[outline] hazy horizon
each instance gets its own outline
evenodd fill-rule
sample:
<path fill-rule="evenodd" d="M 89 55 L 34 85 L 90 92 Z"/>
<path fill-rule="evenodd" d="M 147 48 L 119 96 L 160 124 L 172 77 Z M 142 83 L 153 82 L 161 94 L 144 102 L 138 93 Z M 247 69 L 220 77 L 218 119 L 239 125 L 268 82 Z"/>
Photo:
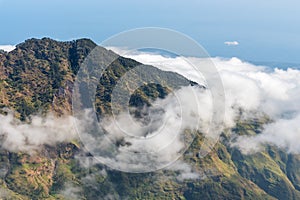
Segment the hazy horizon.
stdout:
<path fill-rule="evenodd" d="M 79 38 L 90 38 L 98 44 L 109 37 L 123 31 L 143 27 L 160 27 L 172 29 L 183 33 L 191 37 L 204 47 L 212 57 L 237 57 L 243 60 L 265 62 L 276 62 L 299 63 L 300 41 L 299 37 L 300 27 L 296 25 L 300 16 L 298 10 L 299 4 L 296 0 L 265 2 L 254 1 L 248 2 L 242 2 L 234 0 L 227 0 L 220 3 L 215 0 L 202 2 L 194 1 L 184 2 L 177 0 L 160 2 L 156 0 L 149 2 L 141 2 L 136 0 L 122 1 L 113 0 L 108 2 L 101 2 L 93 0 L 83 2 L 61 1 L 42 2 L 35 0 L 22 1 L 18 0 L 0 0 L 0 18 L 5 19 L 0 36 L 0 45 L 14 45 L 33 37 L 37 38 L 48 37 L 64 41 Z"/>

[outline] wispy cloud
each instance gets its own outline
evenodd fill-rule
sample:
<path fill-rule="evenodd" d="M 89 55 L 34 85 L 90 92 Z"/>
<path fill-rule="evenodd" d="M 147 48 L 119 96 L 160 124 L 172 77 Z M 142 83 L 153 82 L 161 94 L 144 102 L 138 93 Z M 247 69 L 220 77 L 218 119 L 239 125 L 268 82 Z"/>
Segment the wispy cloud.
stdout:
<path fill-rule="evenodd" d="M 228 46 L 238 46 L 239 44 L 239 42 L 235 41 L 225 41 L 224 44 Z"/>

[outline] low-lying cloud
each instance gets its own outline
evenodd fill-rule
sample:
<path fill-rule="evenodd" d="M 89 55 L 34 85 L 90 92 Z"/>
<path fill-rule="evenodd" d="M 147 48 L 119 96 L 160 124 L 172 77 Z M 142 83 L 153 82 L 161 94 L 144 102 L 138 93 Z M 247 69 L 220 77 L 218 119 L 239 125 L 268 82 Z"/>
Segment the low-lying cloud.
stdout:
<path fill-rule="evenodd" d="M 264 125 L 261 133 L 253 136 L 238 136 L 232 133 L 236 137 L 231 145 L 240 149 L 245 153 L 251 153 L 261 150 L 265 144 L 275 145 L 292 153 L 300 153 L 300 145 L 296 144 L 300 136 L 300 131 L 297 125 L 300 124 L 300 71 L 295 69 L 273 69 L 263 66 L 258 66 L 242 61 L 237 58 L 226 59 L 217 57 L 211 59 L 215 64 L 223 83 L 225 94 L 225 106 L 224 129 L 229 129 L 235 127 L 237 119 L 250 120 L 262 118 L 266 116 L 270 117 L 270 122 Z M 172 93 L 163 100 L 159 99 L 152 105 L 160 105 L 159 109 L 154 106 L 147 111 L 154 120 L 153 127 L 137 129 L 134 124 L 139 124 L 138 119 L 129 124 L 126 113 L 121 113 L 113 119 L 107 118 L 102 119 L 101 124 L 107 133 L 106 137 L 119 143 L 117 150 L 118 154 L 111 163 L 118 162 L 126 165 L 135 163 L 134 156 L 128 157 L 127 151 L 134 152 L 143 151 L 142 153 L 156 152 L 160 162 L 166 163 L 179 155 L 186 146 L 181 137 L 173 137 L 174 130 L 184 133 L 185 129 L 196 129 L 205 134 L 211 122 L 212 112 L 212 102 L 209 90 L 188 86 L 177 91 L 176 96 Z M 32 116 L 32 123 L 25 123 L 15 119 L 10 112 L 7 116 L 0 115 L 0 131 L 2 148 L 15 152 L 20 151 L 30 152 L 38 149 L 45 144 L 53 145 L 57 143 L 70 141 L 77 137 L 73 125 L 74 118 L 70 116 L 58 118 L 50 114 L 46 117 Z M 205 78 L 194 71 L 194 70 L 184 57 L 166 57 L 154 54 L 133 52 L 123 55 L 144 63 L 152 65 L 162 70 L 176 72 L 202 85 L 206 84 Z M 129 137 L 124 139 L 119 126 L 139 137 L 145 137 L 148 143 Z M 194 58 L 188 58 L 200 67 L 208 63 L 208 59 Z M 180 105 L 175 103 L 178 96 L 181 100 Z M 191 97 L 190 94 L 196 94 L 196 99 Z M 163 113 L 156 114 L 163 107 Z M 167 148 L 159 152 L 163 146 Z M 125 163 L 132 160 L 132 163 Z"/>
<path fill-rule="evenodd" d="M 285 70 L 277 68 L 273 69 L 265 66 L 257 66 L 250 63 L 244 62 L 237 58 L 228 59 L 216 57 L 211 59 L 215 64 L 218 70 L 223 83 L 225 94 L 225 115 L 224 128 L 231 128 L 235 126 L 238 118 L 247 121 L 263 118 L 267 116 L 270 118 L 269 123 L 264 125 L 261 133 L 254 136 L 238 136 L 232 145 L 238 147 L 245 153 L 250 153 L 258 151 L 266 144 L 275 145 L 286 150 L 291 153 L 300 153 L 300 147 L 297 143 L 300 134 L 300 130 L 297 126 L 300 122 L 300 71 L 298 70 L 289 68 Z M 146 53 L 140 53 L 134 52 L 123 55 L 147 64 L 155 66 L 163 70 L 176 72 L 188 78 L 201 84 L 205 84 L 205 80 L 202 77 L 195 73 L 184 57 L 178 57 L 172 58 Z M 209 60 L 198 58 L 188 58 L 199 66 L 206 64 Z"/>
<path fill-rule="evenodd" d="M 289 153 L 298 154 L 300 153 L 300 147 L 299 143 L 300 137 L 300 130 L 299 128 L 300 116 L 289 119 L 280 119 L 270 124 L 264 126 L 263 133 L 256 136 L 249 137 L 245 136 L 241 136 L 237 138 L 237 141 L 232 145 L 239 147 L 242 152 L 246 154 L 259 151 L 264 149 L 264 144 L 272 144 L 280 148 L 285 150 Z"/>
<path fill-rule="evenodd" d="M 208 132 L 212 111 L 210 97 L 203 88 L 199 87 L 186 86 L 169 95 L 164 99 L 159 99 L 153 102 L 152 105 L 160 105 L 147 108 L 147 112 L 152 121 L 149 126 L 144 124 L 139 119 L 129 116 L 127 112 L 122 112 L 116 116 L 103 118 L 100 123 L 105 133 L 100 130 L 98 135 L 94 136 L 95 130 L 89 130 L 90 126 L 85 129 L 83 124 L 88 124 L 83 120 L 79 121 L 84 129 L 80 130 L 81 138 L 87 149 L 91 151 L 94 156 L 112 168 L 124 171 L 137 172 L 145 172 L 154 171 L 167 166 L 179 158 L 192 141 L 196 130 L 201 130 L 202 134 L 207 134 Z M 89 116 L 83 118 L 89 122 Z M 108 153 L 106 149 L 111 149 Z M 187 129 L 192 131 L 185 132 Z"/>
<path fill-rule="evenodd" d="M 73 124 L 73 117 L 69 116 L 57 117 L 52 114 L 51 113 L 44 117 L 36 115 L 37 116 L 31 116 L 31 121 L 30 123 L 19 121 L 21 120 L 14 118 L 13 112 L 9 112 L 8 115 L 0 115 L 0 127 L 1 147 L 12 152 L 19 152 L 19 151 L 31 153 L 35 151 L 40 149 L 44 145 L 54 145 L 58 143 L 69 142 L 78 137 L 77 136 Z"/>

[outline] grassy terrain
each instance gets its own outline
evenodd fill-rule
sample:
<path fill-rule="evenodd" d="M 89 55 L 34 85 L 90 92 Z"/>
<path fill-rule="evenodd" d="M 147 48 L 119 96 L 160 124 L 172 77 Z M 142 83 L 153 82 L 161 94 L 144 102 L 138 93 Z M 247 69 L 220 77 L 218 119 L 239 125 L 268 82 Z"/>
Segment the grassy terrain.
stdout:
<path fill-rule="evenodd" d="M 194 171 L 200 174 L 200 179 L 179 179 L 181 172 L 165 169 L 154 173 L 134 174 L 115 171 L 99 164 L 91 165 L 84 167 L 76 157 L 81 156 L 88 162 L 92 162 L 92 158 L 81 150 L 80 142 L 58 144 L 54 147 L 46 146 L 42 147 L 40 152 L 30 155 L 21 152 L 17 153 L 0 150 L 0 197 L 4 199 L 69 199 L 66 197 L 81 199 L 141 199 L 286 199 L 300 199 L 300 156 L 288 154 L 281 150 L 271 146 L 266 147 L 263 151 L 252 155 L 244 155 L 237 149 L 229 146 L 229 137 L 225 132 L 210 154 L 200 160 L 198 153 L 204 138 L 199 133 L 182 159 L 186 163 L 193 167 Z M 59 115 L 71 112 L 72 89 L 75 76 L 78 71 L 80 64 L 92 49 L 96 46 L 92 41 L 85 39 L 69 42 L 59 42 L 46 38 L 40 40 L 36 39 L 27 40 L 10 53 L 0 52 L 0 108 L 7 107 L 16 110 L 16 117 L 28 122 L 31 114 L 39 113 L 44 114 L 50 110 Z M 99 116 L 111 113 L 111 93 L 118 79 L 128 70 L 140 64 L 133 60 L 120 57 L 107 68 L 105 76 L 100 80 L 96 97 L 95 106 Z M 130 100 L 130 105 L 137 106 L 149 105 L 151 99 L 165 97 L 171 90 L 158 84 L 149 84 L 141 87 L 135 91 Z M 263 124 L 268 123 L 269 119 L 263 118 L 252 121 L 241 121 L 231 130 L 241 135 L 250 135 L 259 134 Z M 175 74 L 164 74 L 178 80 L 183 78 Z"/>

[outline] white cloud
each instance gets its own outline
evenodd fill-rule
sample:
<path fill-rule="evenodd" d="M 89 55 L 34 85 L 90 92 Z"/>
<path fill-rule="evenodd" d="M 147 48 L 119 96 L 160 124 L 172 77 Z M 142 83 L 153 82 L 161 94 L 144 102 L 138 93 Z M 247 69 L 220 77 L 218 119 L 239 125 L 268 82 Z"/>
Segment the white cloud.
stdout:
<path fill-rule="evenodd" d="M 179 160 L 178 160 L 168 167 L 166 168 L 169 170 L 180 172 L 180 174 L 175 178 L 180 181 L 186 180 L 201 179 L 205 179 L 206 177 L 205 173 L 203 172 L 195 171 L 190 164 L 187 163 L 183 161 Z"/>
<path fill-rule="evenodd" d="M 225 41 L 224 44 L 228 46 L 235 46 L 239 45 L 239 42 L 237 41 Z"/>
<path fill-rule="evenodd" d="M 247 153 L 260 150 L 260 146 L 267 144 L 272 144 L 285 149 L 289 152 L 300 153 L 300 146 L 295 142 L 300 140 L 300 132 L 296 125 L 300 123 L 300 71 L 293 69 L 278 69 L 270 70 L 263 66 L 258 66 L 242 61 L 237 58 L 226 59 L 217 57 L 211 59 L 215 65 L 223 82 L 225 94 L 225 128 L 235 127 L 235 122 L 242 109 L 244 119 L 250 120 L 262 113 L 266 114 L 274 121 L 267 125 L 262 133 L 256 136 L 248 137 L 238 137 L 236 142 L 232 144 Z M 181 131 L 185 128 L 197 129 L 197 116 L 201 121 L 200 130 L 205 131 L 206 126 L 211 120 L 211 93 L 196 89 L 197 103 L 191 96 L 193 87 L 187 87 L 177 91 L 177 98 L 171 94 L 165 99 L 154 102 L 155 105 L 160 105 L 165 110 L 164 114 L 155 115 L 155 108 L 150 109 L 157 122 L 166 122 L 160 130 L 165 134 L 156 134 L 155 129 L 152 133 L 153 137 L 147 143 L 129 138 L 125 140 L 132 145 L 119 146 L 119 154 L 116 158 L 118 162 L 122 162 L 135 161 L 133 157 L 128 158 L 124 151 L 136 151 L 142 148 L 144 152 L 156 152 L 163 146 L 168 145 L 171 140 L 174 144 L 164 150 L 159 157 L 163 161 L 169 161 L 176 157 L 184 145 L 179 137 L 173 140 L 171 132 L 179 127 Z M 5 117 L 0 115 L 0 134 L 6 138 L 2 146 L 8 150 L 17 151 L 28 151 L 44 144 L 51 144 L 68 140 L 74 137 L 69 130 L 73 128 L 70 123 L 71 118 L 61 119 L 56 119 L 50 116 L 45 119 L 34 117 L 31 125 L 14 120 L 11 115 Z M 127 54 L 122 56 L 129 57 L 143 63 L 152 65 L 163 70 L 176 72 L 188 78 L 201 84 L 205 84 L 206 80 L 202 75 L 194 71 L 183 56 L 172 58 L 159 55 L 135 52 Z M 120 113 L 113 122 L 110 118 L 103 119 L 102 125 L 108 132 L 111 140 L 119 140 L 121 133 L 118 126 L 138 136 L 147 135 L 151 129 L 161 124 L 152 124 L 156 126 L 149 129 L 136 129 L 133 123 L 128 123 L 127 115 Z M 208 64 L 209 60 L 197 58 L 189 58 L 199 66 Z M 180 107 L 175 103 L 178 97 L 181 98 L 181 106 L 185 108 L 181 113 Z M 181 114 L 185 118 L 178 118 Z M 113 49 L 118 52 L 117 48 Z"/>
<path fill-rule="evenodd" d="M 237 142 L 233 143 L 233 146 L 237 146 L 243 153 L 247 154 L 251 153 L 256 152 L 262 149 L 264 144 L 270 144 L 275 145 L 282 149 L 286 150 L 288 153 L 292 153 L 299 154 L 300 152 L 300 143 L 299 145 L 300 137 L 300 130 L 299 125 L 300 119 L 300 115 L 299 115 L 291 119 L 280 119 L 271 124 L 265 125 L 263 133 L 258 135 L 249 137 L 250 136 L 242 136 L 237 138 Z"/>
<path fill-rule="evenodd" d="M 0 127 L 1 147 L 8 150 L 13 152 L 17 152 L 21 151 L 30 153 L 40 149 L 42 145 L 48 144 L 49 145 L 54 145 L 57 143 L 65 142 L 69 142 L 76 138 L 77 136 L 73 126 L 73 117 L 69 116 L 66 116 L 58 118 L 52 114 L 49 114 L 45 117 L 36 116 L 32 116 L 32 121 L 29 123 L 22 122 L 14 117 L 12 113 L 7 114 L 9 115 L 0 115 Z"/>
<path fill-rule="evenodd" d="M 0 45 L 0 50 L 5 50 L 3 51 L 9 52 L 15 49 L 16 47 L 13 45 Z"/>
<path fill-rule="evenodd" d="M 100 125 L 105 131 L 104 137 L 99 138 L 100 133 L 93 137 L 94 130 L 90 131 L 90 126 L 80 125 L 84 129 L 80 131 L 86 148 L 90 150 L 93 155 L 99 160 L 109 165 L 110 167 L 124 171 L 129 171 L 133 170 L 134 172 L 153 171 L 167 166 L 180 157 L 188 145 L 190 140 L 187 139 L 193 137 L 184 130 L 200 130 L 206 135 L 209 126 L 212 112 L 211 109 L 212 108 L 210 95 L 206 91 L 199 87 L 194 87 L 188 86 L 173 92 L 165 98 L 157 100 L 151 103 L 158 106 L 150 107 L 147 111 L 152 122 L 145 126 L 139 119 L 131 117 L 127 112 L 122 112 L 115 116 L 102 119 Z M 114 145 L 120 141 L 125 145 Z M 105 154 L 106 149 L 116 149 L 110 151 Z M 91 119 L 85 118 L 87 122 Z M 159 111 L 163 107 L 163 112 Z M 89 131 L 91 134 L 86 135 Z M 88 124 L 83 121 L 83 124 Z"/>
<path fill-rule="evenodd" d="M 241 137 L 232 145 L 238 147 L 246 153 L 258 151 L 260 146 L 267 144 L 272 144 L 285 149 L 289 152 L 300 153 L 300 144 L 297 144 L 300 138 L 300 132 L 296 125 L 300 123 L 300 107 L 300 71 L 295 69 L 272 69 L 262 66 L 258 66 L 242 61 L 237 58 L 226 59 L 217 57 L 211 59 L 215 64 L 222 80 L 225 92 L 225 124 L 227 128 L 234 127 L 236 119 L 241 113 L 241 108 L 243 111 L 243 118 L 246 120 L 251 120 L 256 117 L 260 117 L 263 113 L 269 116 L 274 121 L 264 127 L 264 131 L 256 136 L 252 137 Z M 190 79 L 199 83 L 205 82 L 202 77 L 192 71 L 189 66 L 182 57 L 169 58 L 158 55 L 154 55 L 143 53 L 135 53 L 124 55 L 140 62 L 153 65 L 163 70 L 176 72 Z M 193 62 L 200 66 L 206 63 L 205 59 L 193 58 Z"/>

